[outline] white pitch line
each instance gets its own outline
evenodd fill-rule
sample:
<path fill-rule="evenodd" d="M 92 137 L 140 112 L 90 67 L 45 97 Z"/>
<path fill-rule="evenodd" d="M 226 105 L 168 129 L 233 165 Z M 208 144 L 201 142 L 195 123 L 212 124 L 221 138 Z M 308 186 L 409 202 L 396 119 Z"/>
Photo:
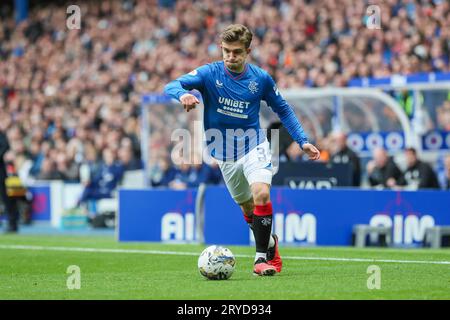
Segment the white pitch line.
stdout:
<path fill-rule="evenodd" d="M 104 253 L 146 254 L 161 255 L 174 255 L 197 256 L 200 254 L 196 252 L 166 251 L 154 250 L 126 249 L 95 248 L 67 247 L 42 246 L 28 245 L 0 245 L 0 249 L 25 250 L 50 251 L 79 252 Z M 427 264 L 450 265 L 450 261 L 408 260 L 375 259 L 355 258 L 318 257 L 287 256 L 283 256 L 282 259 L 295 260 L 331 261 L 354 262 L 369 262 L 371 263 L 376 262 L 412 264 Z M 251 258 L 254 256 L 248 255 L 237 254 L 236 257 Z"/>

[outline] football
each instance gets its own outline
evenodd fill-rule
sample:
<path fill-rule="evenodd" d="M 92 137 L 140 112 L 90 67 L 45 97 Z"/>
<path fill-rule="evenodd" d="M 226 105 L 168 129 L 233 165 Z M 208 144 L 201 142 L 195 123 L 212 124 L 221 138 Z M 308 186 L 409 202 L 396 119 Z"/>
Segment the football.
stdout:
<path fill-rule="evenodd" d="M 213 280 L 225 280 L 230 278 L 234 272 L 236 263 L 235 258 L 232 252 L 227 248 L 220 246 L 213 245 L 206 248 L 200 255 L 198 261 L 198 268 L 201 275 L 208 279 Z"/>

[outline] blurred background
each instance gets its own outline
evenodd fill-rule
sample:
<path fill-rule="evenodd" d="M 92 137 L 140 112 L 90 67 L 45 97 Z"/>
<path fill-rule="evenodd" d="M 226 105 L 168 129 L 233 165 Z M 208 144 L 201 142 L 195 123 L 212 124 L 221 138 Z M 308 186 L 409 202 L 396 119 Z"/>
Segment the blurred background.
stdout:
<path fill-rule="evenodd" d="M 66 195 L 58 203 L 62 215 L 73 211 L 88 213 L 91 222 L 101 212 L 117 212 L 117 203 L 105 202 L 99 207 L 99 199 L 117 199 L 118 187 L 189 189 L 204 184 L 223 185 L 221 173 L 213 161 L 174 164 L 171 154 L 175 143 L 171 137 L 175 128 L 185 128 L 194 133 L 195 120 L 201 121 L 201 108 L 188 114 L 177 104 L 169 100 L 151 102 L 151 98 L 160 95 L 167 82 L 203 64 L 222 59 L 217 45 L 219 32 L 230 23 L 242 23 L 254 32 L 250 61 L 268 71 L 275 80 L 283 95 L 294 109 L 310 138 L 321 150 L 321 162 L 313 165 L 305 159 L 300 148 L 292 141 L 269 108 L 262 106 L 261 123 L 267 129 L 280 129 L 277 141 L 280 169 L 273 184 L 299 189 L 345 188 L 411 190 L 426 189 L 444 190 L 450 187 L 450 3 L 442 0 L 397 0 L 375 1 L 346 0 L 292 1 L 258 0 L 192 1 L 188 0 L 44 1 L 2 1 L 0 8 L 0 130 L 6 134 L 11 148 L 4 154 L 11 189 L 23 190 L 16 195 L 22 198 L 21 221 L 28 224 L 35 220 L 57 219 L 51 216 L 47 196 L 52 192 Z M 66 10 L 72 4 L 80 9 L 78 29 L 76 12 Z"/>

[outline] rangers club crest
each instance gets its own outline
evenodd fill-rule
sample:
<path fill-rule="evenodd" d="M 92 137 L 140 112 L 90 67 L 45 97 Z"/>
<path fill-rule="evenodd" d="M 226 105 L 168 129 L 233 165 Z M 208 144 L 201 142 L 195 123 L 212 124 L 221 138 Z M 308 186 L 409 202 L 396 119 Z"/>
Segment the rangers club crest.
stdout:
<path fill-rule="evenodd" d="M 263 218 L 261 222 L 262 225 L 267 226 L 271 224 L 272 223 L 271 218 Z"/>
<path fill-rule="evenodd" d="M 250 81 L 249 85 L 248 87 L 250 91 L 254 94 L 258 91 L 258 83 L 254 81 Z"/>

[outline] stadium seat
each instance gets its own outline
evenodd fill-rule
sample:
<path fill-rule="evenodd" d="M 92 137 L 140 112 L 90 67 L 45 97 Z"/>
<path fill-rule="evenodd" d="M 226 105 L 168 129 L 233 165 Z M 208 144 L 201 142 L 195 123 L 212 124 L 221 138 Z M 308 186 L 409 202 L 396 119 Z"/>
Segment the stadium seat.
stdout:
<path fill-rule="evenodd" d="M 427 228 L 425 232 L 425 239 L 424 243 L 429 243 L 432 249 L 433 248 L 441 248 L 442 244 L 442 237 L 445 236 L 450 236 L 450 226 L 436 226 L 428 228 Z"/>
<path fill-rule="evenodd" d="M 125 188 L 145 188 L 145 177 L 144 170 L 133 170 L 131 171 L 126 171 L 122 180 L 120 187 Z M 112 212 L 117 213 L 118 209 L 118 195 L 116 191 L 113 198 L 101 199 L 97 201 L 97 214 L 111 213 Z"/>
<path fill-rule="evenodd" d="M 131 171 L 126 171 L 123 178 L 122 183 L 119 185 L 124 188 L 143 188 L 146 186 L 145 181 L 145 175 L 144 170 L 133 170 Z"/>
<path fill-rule="evenodd" d="M 358 247 L 365 247 L 366 245 L 366 238 L 368 234 L 374 235 L 374 234 L 379 236 L 383 234 L 386 238 L 386 243 L 389 245 L 391 242 L 391 235 L 392 229 L 389 227 L 377 226 L 373 226 L 367 225 L 359 224 L 353 226 L 353 232 L 355 236 L 355 246 Z"/>

